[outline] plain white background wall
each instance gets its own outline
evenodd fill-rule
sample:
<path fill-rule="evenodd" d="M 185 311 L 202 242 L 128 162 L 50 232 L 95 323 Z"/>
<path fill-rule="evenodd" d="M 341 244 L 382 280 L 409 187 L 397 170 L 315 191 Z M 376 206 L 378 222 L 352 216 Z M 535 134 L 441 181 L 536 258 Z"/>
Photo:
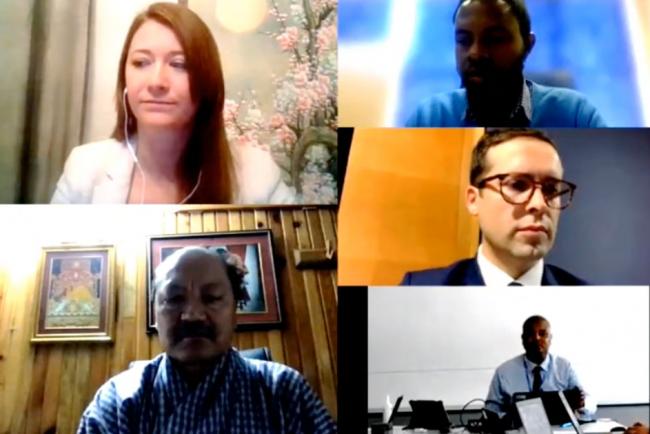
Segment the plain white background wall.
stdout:
<path fill-rule="evenodd" d="M 523 352 L 520 338 L 523 321 L 530 315 L 539 314 L 550 320 L 553 336 L 550 352 L 568 359 L 574 367 L 583 386 L 601 404 L 649 403 L 649 287 L 595 287 L 559 287 L 490 289 L 483 287 L 369 287 L 368 292 L 368 333 L 369 411 L 383 409 L 386 393 L 394 400 L 398 395 L 405 395 L 401 409 L 408 409 L 408 399 L 442 399 L 448 408 L 460 407 L 474 398 L 485 398 L 495 368 L 503 362 Z"/>

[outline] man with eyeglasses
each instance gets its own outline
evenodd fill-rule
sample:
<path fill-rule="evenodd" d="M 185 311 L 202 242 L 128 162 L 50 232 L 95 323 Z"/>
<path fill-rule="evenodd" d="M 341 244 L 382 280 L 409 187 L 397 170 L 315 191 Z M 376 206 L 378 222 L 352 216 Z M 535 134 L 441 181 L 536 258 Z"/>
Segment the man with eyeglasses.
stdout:
<path fill-rule="evenodd" d="M 485 132 L 473 150 L 469 184 L 466 194 L 466 206 L 470 214 L 478 218 L 482 239 L 476 257 L 459 261 L 445 268 L 430 269 L 406 273 L 401 285 L 482 285 L 493 286 L 552 285 L 585 285 L 585 281 L 556 266 L 545 264 L 543 258 L 551 249 L 555 240 L 560 213 L 570 205 L 577 185 L 563 179 L 563 168 L 554 142 L 540 131 L 528 129 L 496 129 Z"/>

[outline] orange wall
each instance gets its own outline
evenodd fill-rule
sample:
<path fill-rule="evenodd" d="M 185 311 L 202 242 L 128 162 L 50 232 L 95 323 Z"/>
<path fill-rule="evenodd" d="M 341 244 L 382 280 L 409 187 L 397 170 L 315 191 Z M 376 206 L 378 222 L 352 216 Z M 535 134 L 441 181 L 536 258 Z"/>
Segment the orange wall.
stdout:
<path fill-rule="evenodd" d="M 406 271 L 444 265 L 474 254 L 478 240 L 478 224 L 467 212 L 464 205 L 471 155 L 471 150 L 482 133 L 483 129 L 355 129 L 349 159 L 344 190 L 339 211 L 339 285 L 392 285 L 398 283 Z"/>

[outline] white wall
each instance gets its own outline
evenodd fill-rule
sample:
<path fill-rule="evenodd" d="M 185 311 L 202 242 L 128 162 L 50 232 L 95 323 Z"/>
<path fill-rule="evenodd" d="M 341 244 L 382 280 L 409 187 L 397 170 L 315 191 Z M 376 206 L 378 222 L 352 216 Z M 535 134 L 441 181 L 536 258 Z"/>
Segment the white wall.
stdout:
<path fill-rule="evenodd" d="M 92 32 L 93 44 L 90 55 L 88 97 L 88 110 L 84 134 L 84 143 L 103 139 L 109 137 L 115 125 L 116 117 L 114 97 L 120 54 L 130 25 L 134 17 L 149 5 L 156 2 L 151 0 L 95 0 Z M 167 1 L 171 3 L 177 3 L 177 1 Z"/>
<path fill-rule="evenodd" d="M 566 358 L 572 363 L 583 386 L 600 404 L 615 403 L 649 403 L 649 287 L 557 287 L 488 289 L 484 287 L 370 287 L 368 291 L 368 333 L 369 411 L 383 409 L 386 393 L 393 399 L 404 394 L 402 409 L 409 409 L 408 399 L 442 399 L 447 407 L 459 407 L 474 398 L 485 398 L 494 369 L 502 362 L 523 352 L 520 335 L 523 321 L 535 313 L 545 316 L 551 323 L 553 338 L 550 351 Z"/>

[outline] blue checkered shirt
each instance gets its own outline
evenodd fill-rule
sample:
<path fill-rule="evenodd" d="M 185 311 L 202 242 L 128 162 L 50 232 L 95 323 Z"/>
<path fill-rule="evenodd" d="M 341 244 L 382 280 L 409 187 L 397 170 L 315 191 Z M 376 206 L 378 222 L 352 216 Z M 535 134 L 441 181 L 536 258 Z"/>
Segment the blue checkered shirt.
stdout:
<path fill-rule="evenodd" d="M 296 370 L 277 363 L 242 358 L 236 350 L 230 350 L 217 364 L 212 372 L 194 389 L 190 389 L 164 353 L 144 366 L 132 368 L 112 378 L 100 388 L 82 416 L 77 434 L 90 433 L 132 434 L 157 433 L 173 434 L 192 433 L 310 433 L 336 433 L 336 426 L 326 409 L 305 380 Z"/>

